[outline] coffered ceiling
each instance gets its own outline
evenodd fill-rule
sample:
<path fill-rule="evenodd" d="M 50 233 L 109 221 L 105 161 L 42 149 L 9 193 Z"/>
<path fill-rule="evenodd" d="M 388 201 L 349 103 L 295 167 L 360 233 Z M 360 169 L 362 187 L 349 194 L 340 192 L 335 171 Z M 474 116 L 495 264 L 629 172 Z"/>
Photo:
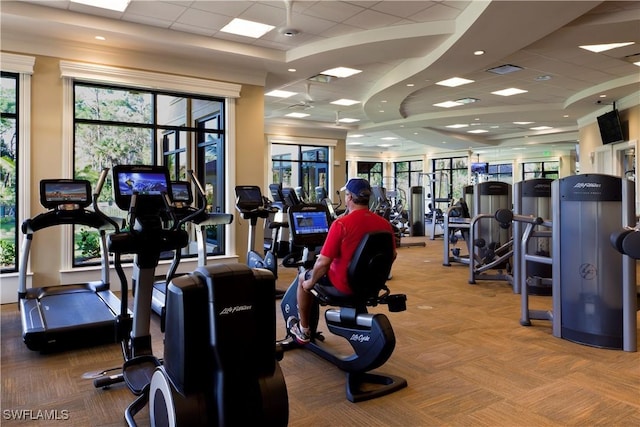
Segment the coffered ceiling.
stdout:
<path fill-rule="evenodd" d="M 640 51 L 640 2 L 634 1 L 247 1 L 131 1 L 125 12 L 115 12 L 65 1 L 1 1 L 2 51 L 67 57 L 73 55 L 98 62 L 117 51 L 137 53 L 141 64 L 150 58 L 167 58 L 166 72 L 172 72 L 172 63 L 191 61 L 194 69 L 219 79 L 265 86 L 265 94 L 277 89 L 296 93 L 288 98 L 265 96 L 265 129 L 272 134 L 332 135 L 346 138 L 348 155 L 396 157 L 455 150 L 486 152 L 516 148 L 544 151 L 575 146 L 579 121 L 588 120 L 612 108 L 612 103 L 640 103 Z M 275 28 L 257 39 L 220 32 L 234 17 L 271 25 Z M 362 71 L 347 78 L 309 79 L 335 67 L 349 67 Z M 615 42 L 635 42 L 629 45 L 597 53 L 578 47 Z M 442 86 L 439 82 L 454 77 L 472 81 L 457 87 Z M 526 92 L 506 97 L 492 93 L 512 87 Z M 359 102 L 341 107 L 330 102 L 345 98 Z M 488 71 L 506 65 L 515 71 L 505 74 Z M 447 101 L 459 101 L 448 109 L 435 105 Z M 291 113 L 309 114 L 301 118 L 290 118 Z"/>

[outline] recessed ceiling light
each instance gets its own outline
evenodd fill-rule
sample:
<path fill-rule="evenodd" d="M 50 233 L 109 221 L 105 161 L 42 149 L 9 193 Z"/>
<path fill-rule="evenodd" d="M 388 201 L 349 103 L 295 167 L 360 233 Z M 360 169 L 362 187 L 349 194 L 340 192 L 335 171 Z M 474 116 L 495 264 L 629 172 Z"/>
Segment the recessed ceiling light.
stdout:
<path fill-rule="evenodd" d="M 601 98 L 605 98 L 608 96 L 606 94 L 602 94 L 598 96 Z"/>
<path fill-rule="evenodd" d="M 619 43 L 600 44 L 594 45 L 587 45 L 579 46 L 580 48 L 596 53 L 602 52 L 613 49 L 630 45 L 636 42 L 621 42 Z"/>
<path fill-rule="evenodd" d="M 289 68 L 288 71 L 291 72 L 295 72 L 298 70 L 294 68 Z"/>
<path fill-rule="evenodd" d="M 394 145 L 392 144 L 378 144 L 379 147 L 391 147 Z"/>
<path fill-rule="evenodd" d="M 413 87 L 416 85 L 412 83 L 409 83 L 405 85 L 408 87 Z"/>
<path fill-rule="evenodd" d="M 360 121 L 359 119 L 351 118 L 343 118 L 338 120 L 338 121 L 344 123 L 351 123 Z"/>
<path fill-rule="evenodd" d="M 276 27 L 269 25 L 237 18 L 235 18 L 220 30 L 222 32 L 234 34 L 254 38 L 259 38 Z"/>
<path fill-rule="evenodd" d="M 71 0 L 72 3 L 77 3 L 100 8 L 118 11 L 119 12 L 124 12 L 128 6 L 131 0 Z"/>
<path fill-rule="evenodd" d="M 528 91 L 516 88 L 510 88 L 502 90 L 491 92 L 493 94 L 503 96 L 510 96 L 518 94 L 520 94 L 528 92 Z"/>
<path fill-rule="evenodd" d="M 640 66 L 640 61 L 636 62 L 633 62 L 634 65 L 639 66 Z"/>
<path fill-rule="evenodd" d="M 359 138 L 364 136 L 364 134 L 353 134 L 348 136 L 350 138 Z"/>
<path fill-rule="evenodd" d="M 484 50 L 477 50 L 472 53 L 476 56 L 480 56 L 486 53 L 485 52 Z"/>
<path fill-rule="evenodd" d="M 513 122 L 513 124 L 520 125 L 526 125 L 534 123 L 535 122 L 529 121 L 516 121 L 518 122 Z"/>
<path fill-rule="evenodd" d="M 538 126 L 536 127 L 532 127 L 529 129 L 534 130 L 548 130 L 553 128 L 549 126 Z"/>
<path fill-rule="evenodd" d="M 380 139 L 384 140 L 396 140 L 399 138 L 395 137 L 384 137 Z"/>
<path fill-rule="evenodd" d="M 269 96 L 283 98 L 287 98 L 291 96 L 296 95 L 296 92 L 293 92 L 281 90 L 274 90 L 265 94 L 265 96 Z"/>
<path fill-rule="evenodd" d="M 346 67 L 338 67 L 336 68 L 335 68 L 323 71 L 321 74 L 327 75 L 340 78 L 345 78 L 359 73 L 363 71 Z"/>
<path fill-rule="evenodd" d="M 448 79 L 437 82 L 436 84 L 449 87 L 455 87 L 460 86 L 466 84 L 472 83 L 475 81 L 471 80 L 457 77 L 453 77 Z"/>
<path fill-rule="evenodd" d="M 524 68 L 514 65 L 510 64 L 506 64 L 500 66 L 489 69 L 486 71 L 496 74 L 503 75 L 522 70 Z"/>
<path fill-rule="evenodd" d="M 292 113 L 287 114 L 284 116 L 295 118 L 303 118 L 308 116 L 311 114 L 303 113 L 298 113 L 294 112 Z"/>
<path fill-rule="evenodd" d="M 440 102 L 442 103 L 433 104 L 433 106 L 435 106 L 445 108 L 449 108 L 463 105 L 463 104 L 458 102 L 452 101 L 451 101 Z"/>
<path fill-rule="evenodd" d="M 361 142 L 347 142 L 347 145 L 363 145 L 363 143 Z"/>
<path fill-rule="evenodd" d="M 535 77 L 534 81 L 547 81 L 551 79 L 551 76 L 547 75 L 542 75 Z"/>
<path fill-rule="evenodd" d="M 450 128 L 455 128 L 453 129 L 468 127 L 468 124 L 455 124 L 451 125 L 448 125 L 445 127 Z"/>
<path fill-rule="evenodd" d="M 489 131 L 482 129 L 477 129 L 473 130 L 467 131 L 467 133 L 473 133 L 475 134 L 486 133 Z"/>
<path fill-rule="evenodd" d="M 101 41 L 105 41 L 107 39 L 103 36 L 95 36 L 94 38 L 97 40 Z"/>
<path fill-rule="evenodd" d="M 360 103 L 360 101 L 342 98 L 335 101 L 333 101 L 330 103 L 336 105 L 349 106 L 354 105 Z"/>

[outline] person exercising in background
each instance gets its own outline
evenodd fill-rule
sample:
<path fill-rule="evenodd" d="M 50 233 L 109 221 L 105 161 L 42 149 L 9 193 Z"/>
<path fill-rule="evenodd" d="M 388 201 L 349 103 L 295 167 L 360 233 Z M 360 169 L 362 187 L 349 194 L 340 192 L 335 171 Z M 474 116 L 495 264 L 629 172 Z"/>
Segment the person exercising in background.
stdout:
<path fill-rule="evenodd" d="M 363 236 L 373 231 L 387 231 L 393 234 L 393 228 L 389 222 L 369 209 L 369 201 L 371 194 L 371 188 L 367 179 L 353 178 L 340 190 L 345 192 L 345 203 L 347 211 L 333 222 L 330 227 L 325 241 L 316 260 L 312 269 L 301 272 L 298 277 L 297 298 L 299 318 L 291 317 L 287 318 L 287 327 L 290 333 L 299 344 L 307 344 L 310 340 L 309 319 L 314 297 L 310 292 L 316 283 L 326 288 L 329 294 L 334 294 L 338 296 L 353 294 L 348 284 L 347 271 L 352 258 Z M 394 261 L 396 256 L 395 239 L 392 239 L 394 247 Z"/>

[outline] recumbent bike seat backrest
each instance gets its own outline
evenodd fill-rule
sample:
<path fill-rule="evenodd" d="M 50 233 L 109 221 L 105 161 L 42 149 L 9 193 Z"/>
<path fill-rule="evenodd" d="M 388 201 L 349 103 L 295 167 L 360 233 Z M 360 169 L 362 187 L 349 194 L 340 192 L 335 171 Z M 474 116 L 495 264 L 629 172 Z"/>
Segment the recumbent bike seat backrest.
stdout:
<path fill-rule="evenodd" d="M 380 290 L 384 289 L 394 260 L 393 245 L 393 235 L 389 232 L 383 231 L 369 233 L 364 235 L 355 252 L 347 272 L 349 284 L 354 294 L 351 298 L 361 301 L 366 301 L 378 297 Z"/>

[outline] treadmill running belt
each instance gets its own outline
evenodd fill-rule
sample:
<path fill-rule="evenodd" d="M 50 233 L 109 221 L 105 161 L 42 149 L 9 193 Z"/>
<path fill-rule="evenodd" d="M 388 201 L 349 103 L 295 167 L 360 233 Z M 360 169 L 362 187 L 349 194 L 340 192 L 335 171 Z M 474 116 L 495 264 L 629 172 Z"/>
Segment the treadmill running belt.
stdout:
<path fill-rule="evenodd" d="M 113 321 L 114 315 L 101 298 L 94 293 L 76 293 L 72 294 L 53 295 L 45 297 L 40 300 L 40 305 L 47 328 L 52 329 L 68 327 L 75 327 L 81 325 Z"/>

